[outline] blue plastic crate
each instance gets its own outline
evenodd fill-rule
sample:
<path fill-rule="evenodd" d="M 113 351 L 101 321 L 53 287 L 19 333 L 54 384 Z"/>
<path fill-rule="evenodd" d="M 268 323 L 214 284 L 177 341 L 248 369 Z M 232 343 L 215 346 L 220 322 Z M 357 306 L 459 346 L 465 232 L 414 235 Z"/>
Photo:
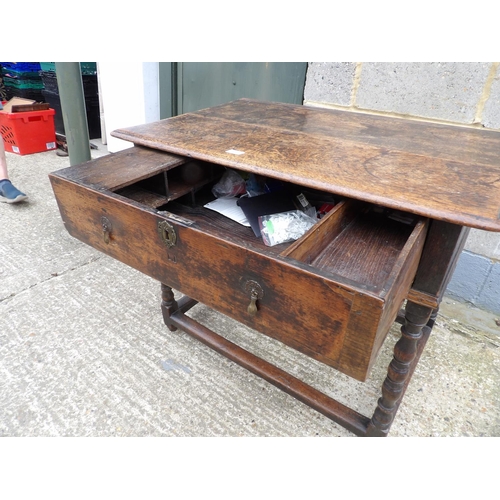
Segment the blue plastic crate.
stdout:
<path fill-rule="evenodd" d="M 6 69 L 17 71 L 37 72 L 41 70 L 40 62 L 0 62 L 0 65 Z"/>

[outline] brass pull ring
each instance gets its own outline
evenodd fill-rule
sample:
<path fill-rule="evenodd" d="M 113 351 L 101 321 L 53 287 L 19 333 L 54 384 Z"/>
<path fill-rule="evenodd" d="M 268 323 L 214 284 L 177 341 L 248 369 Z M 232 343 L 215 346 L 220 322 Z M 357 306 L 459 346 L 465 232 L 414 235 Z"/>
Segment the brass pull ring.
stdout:
<path fill-rule="evenodd" d="M 101 217 L 101 222 L 103 233 L 103 239 L 106 244 L 109 244 L 110 240 L 111 226 L 111 224 L 108 218 L 104 216 Z"/>
<path fill-rule="evenodd" d="M 256 302 L 258 299 L 258 295 L 256 291 L 251 292 L 251 301 L 247 309 L 248 313 L 252 316 L 255 316 L 258 310 L 257 307 Z"/>
<path fill-rule="evenodd" d="M 256 315 L 258 311 L 257 302 L 258 300 L 263 298 L 264 294 L 263 289 L 258 282 L 250 280 L 245 283 L 245 290 L 250 296 L 250 303 L 247 308 L 247 312 L 252 316 Z"/>

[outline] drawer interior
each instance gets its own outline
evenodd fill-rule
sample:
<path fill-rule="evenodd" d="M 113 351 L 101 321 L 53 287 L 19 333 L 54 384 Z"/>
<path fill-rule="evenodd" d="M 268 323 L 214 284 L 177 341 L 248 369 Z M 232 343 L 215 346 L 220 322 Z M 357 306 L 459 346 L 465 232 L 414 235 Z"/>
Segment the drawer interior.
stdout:
<path fill-rule="evenodd" d="M 390 219 L 381 214 L 371 211 L 364 214 L 360 214 L 334 239 L 328 243 L 311 263 L 312 266 L 332 272 L 356 281 L 362 281 L 370 286 L 379 287 L 383 285 L 390 274 L 394 264 L 412 231 L 412 228 Z"/>
<path fill-rule="evenodd" d="M 113 191 L 118 194 L 161 212 L 169 212 L 188 220 L 200 228 L 222 238 L 241 243 L 255 250 L 274 256 L 283 252 L 291 243 L 285 243 L 276 245 L 272 247 L 266 246 L 261 238 L 257 238 L 249 227 L 244 226 L 212 210 L 203 207 L 216 198 L 212 193 L 212 188 L 220 179 L 226 170 L 223 166 L 199 161 L 190 161 L 183 165 L 172 168 Z M 288 183 L 282 183 L 284 188 L 296 194 L 304 192 L 308 200 L 319 206 L 325 202 L 335 201 L 331 194 L 309 189 L 305 191 L 301 188 Z"/>
<path fill-rule="evenodd" d="M 365 203 L 304 189 L 299 186 L 285 186 L 296 192 L 303 192 L 317 209 L 327 200 L 336 202 L 334 208 L 321 219 L 303 236 L 294 242 L 280 244 L 270 247 L 265 245 L 261 238 L 256 237 L 251 229 L 203 206 L 214 199 L 211 189 L 226 170 L 221 166 L 192 161 L 116 191 L 116 193 L 149 206 L 161 212 L 166 211 L 188 220 L 199 228 L 223 239 L 236 242 L 262 253 L 294 260 L 350 283 L 362 284 L 363 288 L 376 292 L 384 287 L 419 219 L 415 216 Z"/>
<path fill-rule="evenodd" d="M 385 285 L 407 242 L 414 229 L 417 218 L 406 214 L 401 214 L 385 210 L 369 204 L 357 203 L 352 200 L 345 200 L 340 202 L 329 215 L 299 240 L 284 251 L 282 255 L 307 263 L 316 268 L 358 283 L 363 283 L 368 289 L 379 290 Z"/>
<path fill-rule="evenodd" d="M 196 193 L 200 191 L 205 186 L 215 183 L 222 175 L 225 169 L 221 166 L 204 162 L 194 161 L 189 161 L 183 164 L 156 174 L 150 177 L 141 180 L 116 191 L 120 195 L 151 207 L 157 208 L 177 199 L 182 199 L 182 202 L 191 205 L 196 204 Z"/>

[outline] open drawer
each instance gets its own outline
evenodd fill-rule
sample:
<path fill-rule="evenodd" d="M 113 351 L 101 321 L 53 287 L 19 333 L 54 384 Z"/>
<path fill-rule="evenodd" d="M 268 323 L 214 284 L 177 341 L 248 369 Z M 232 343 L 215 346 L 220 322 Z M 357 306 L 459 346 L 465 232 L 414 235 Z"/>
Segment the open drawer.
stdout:
<path fill-rule="evenodd" d="M 353 200 L 343 199 L 306 234 L 295 242 L 268 248 L 250 229 L 203 207 L 203 186 L 209 187 L 222 175 L 223 167 L 145 148 L 134 148 L 51 174 L 50 178 L 63 220 L 69 233 L 78 239 L 204 304 L 243 323 L 359 380 L 365 380 L 390 327 L 410 289 L 420 257 L 427 229 L 427 220 L 405 215 Z"/>

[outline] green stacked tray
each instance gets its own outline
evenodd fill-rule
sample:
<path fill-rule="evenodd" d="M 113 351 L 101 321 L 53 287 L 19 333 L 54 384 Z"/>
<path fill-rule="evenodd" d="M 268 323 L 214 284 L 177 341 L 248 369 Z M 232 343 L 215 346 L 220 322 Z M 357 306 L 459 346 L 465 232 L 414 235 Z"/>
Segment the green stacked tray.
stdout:
<path fill-rule="evenodd" d="M 4 83 L 6 87 L 13 87 L 17 89 L 43 89 L 44 85 L 41 79 L 27 78 L 20 79 L 4 76 Z"/>
<path fill-rule="evenodd" d="M 7 99 L 14 97 L 21 97 L 43 102 L 43 97 L 41 93 L 44 87 L 42 80 L 39 73 L 40 67 L 40 63 L 26 62 L 17 63 L 9 62 L 2 62 L 2 75 L 5 92 Z"/>
<path fill-rule="evenodd" d="M 80 62 L 81 72 L 82 75 L 97 75 L 97 67 L 96 62 Z M 45 72 L 55 72 L 56 70 L 55 66 L 55 62 L 40 62 L 41 70 Z"/>

